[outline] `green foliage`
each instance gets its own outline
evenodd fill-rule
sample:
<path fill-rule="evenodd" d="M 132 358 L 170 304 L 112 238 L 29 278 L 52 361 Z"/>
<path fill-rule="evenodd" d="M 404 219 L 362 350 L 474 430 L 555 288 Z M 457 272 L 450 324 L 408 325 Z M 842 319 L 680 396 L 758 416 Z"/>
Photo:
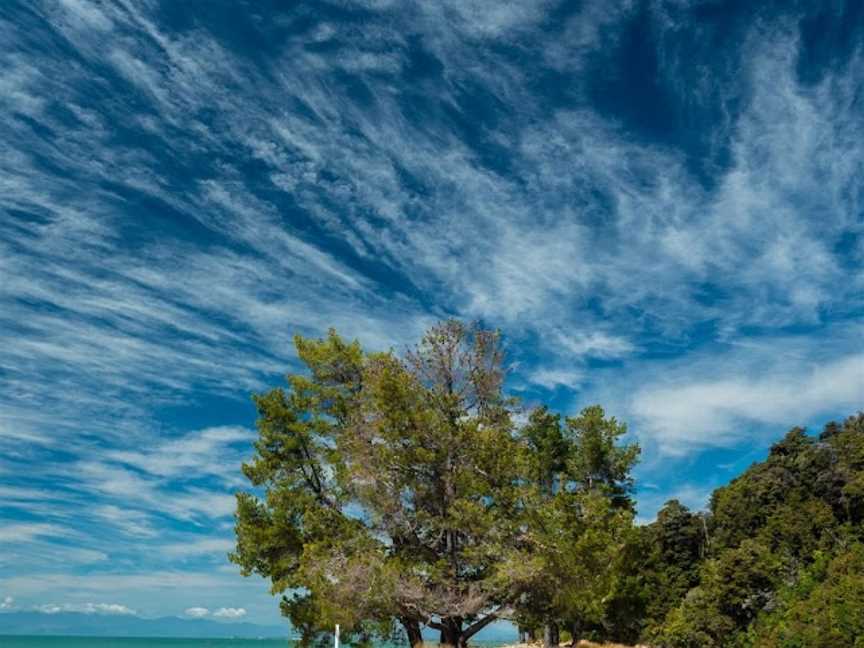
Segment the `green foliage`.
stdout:
<path fill-rule="evenodd" d="M 827 556 L 821 554 L 795 584 L 782 591 L 777 611 L 764 615 L 748 638 L 754 648 L 859 648 L 864 646 L 864 545 L 856 543 L 829 561 Z"/>
<path fill-rule="evenodd" d="M 556 488 L 563 488 L 563 479 L 566 479 L 568 456 L 571 448 L 562 430 L 560 415 L 552 413 L 543 405 L 530 413 L 528 422 L 521 431 L 521 436 L 529 451 L 527 454 L 528 476 L 544 494 L 552 495 Z"/>
<path fill-rule="evenodd" d="M 633 529 L 615 567 L 616 579 L 606 610 L 608 631 L 615 639 L 634 643 L 640 638 L 648 640 L 656 637 L 670 610 L 679 604 L 687 592 L 698 584 L 700 562 L 706 549 L 706 517 L 691 512 L 676 500 L 669 500 L 658 513 L 656 521 L 651 524 Z"/>
<path fill-rule="evenodd" d="M 618 445 L 622 436 L 626 434 L 626 426 L 613 418 L 606 418 L 603 408 L 595 405 L 584 409 L 579 416 L 565 418 L 565 435 L 575 449 L 568 457 L 567 468 L 569 479 L 579 488 L 585 490 L 597 490 L 608 496 L 615 505 L 632 508 L 632 501 L 629 496 L 633 483 L 630 473 L 640 454 L 640 447 L 635 444 L 623 446 Z"/>
<path fill-rule="evenodd" d="M 824 647 L 864 645 L 864 615 L 861 596 L 864 591 L 864 563 L 861 556 L 862 518 L 861 480 L 864 473 L 864 417 L 857 415 L 841 425 L 829 424 L 817 440 L 796 428 L 773 447 L 766 461 L 751 467 L 743 475 L 714 493 L 707 525 L 709 538 L 707 557 L 700 567 L 698 583 L 670 613 L 655 635 L 661 645 L 682 648 L 699 646 Z"/>
<path fill-rule="evenodd" d="M 593 406 L 584 409 L 578 416 L 566 418 L 562 427 L 560 417 L 543 408 L 535 410 L 519 434 L 526 447 L 531 487 L 528 491 L 527 528 L 525 554 L 519 560 L 534 567 L 527 574 L 525 594 L 515 608 L 520 627 L 554 626 L 565 626 L 573 637 L 592 627 L 601 627 L 605 620 L 605 608 L 616 577 L 616 561 L 632 528 L 632 502 L 629 497 L 632 486 L 630 471 L 639 454 L 639 446 L 619 444 L 627 429 L 613 418 L 607 418 L 602 407 Z"/>
<path fill-rule="evenodd" d="M 392 353 L 365 353 L 358 344 L 345 342 L 332 330 L 324 340 L 295 339 L 297 352 L 309 373 L 288 376 L 289 389 L 276 389 L 254 397 L 259 414 L 256 454 L 242 469 L 256 491 L 239 494 L 236 518 L 237 547 L 231 557 L 246 574 L 256 573 L 270 579 L 272 592 L 284 594 L 282 608 L 308 644 L 339 622 L 350 639 L 389 635 L 398 620 L 412 644 L 417 642 L 422 624 L 438 628 L 447 643 L 463 643 L 517 597 L 529 576 L 516 558 L 523 551 L 526 489 L 531 485 L 525 448 L 514 433 L 514 402 L 503 394 L 502 356 L 497 334 L 451 321 L 432 328 L 415 349 L 401 359 Z"/>

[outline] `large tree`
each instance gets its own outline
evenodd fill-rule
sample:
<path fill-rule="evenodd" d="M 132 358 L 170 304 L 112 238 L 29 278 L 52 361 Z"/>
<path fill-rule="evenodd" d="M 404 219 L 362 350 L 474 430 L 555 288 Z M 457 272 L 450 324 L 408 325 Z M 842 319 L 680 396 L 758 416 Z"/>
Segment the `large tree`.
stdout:
<path fill-rule="evenodd" d="M 450 320 L 432 328 L 415 349 L 403 355 L 364 352 L 357 342 L 348 343 L 332 331 L 324 340 L 295 339 L 297 352 L 309 373 L 288 376 L 288 389 L 278 388 L 254 397 L 259 414 L 255 457 L 242 468 L 256 490 L 238 495 L 235 560 L 246 574 L 257 573 L 270 579 L 273 593 L 281 593 L 283 611 L 307 641 L 339 624 L 357 638 L 386 634 L 398 620 L 411 644 L 419 644 L 424 625 L 439 630 L 442 643 L 459 646 L 509 608 L 531 575 L 521 563 L 525 548 L 525 452 L 514 431 L 514 404 L 501 390 L 505 372 L 498 334 Z"/>

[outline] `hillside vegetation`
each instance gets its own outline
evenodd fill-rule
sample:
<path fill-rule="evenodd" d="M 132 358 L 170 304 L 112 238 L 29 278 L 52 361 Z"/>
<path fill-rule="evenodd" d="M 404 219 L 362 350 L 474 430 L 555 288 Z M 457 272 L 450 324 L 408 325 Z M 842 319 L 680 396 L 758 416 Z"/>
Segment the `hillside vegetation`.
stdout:
<path fill-rule="evenodd" d="M 678 648 L 747 647 L 770 648 L 864 647 L 864 414 L 858 414 L 841 424 L 829 423 L 817 438 L 796 427 L 772 447 L 767 460 L 753 465 L 738 478 L 713 493 L 708 513 L 694 515 L 676 501 L 667 503 L 652 524 L 635 530 L 620 558 L 620 572 L 608 608 L 604 626 L 596 634 Z"/>

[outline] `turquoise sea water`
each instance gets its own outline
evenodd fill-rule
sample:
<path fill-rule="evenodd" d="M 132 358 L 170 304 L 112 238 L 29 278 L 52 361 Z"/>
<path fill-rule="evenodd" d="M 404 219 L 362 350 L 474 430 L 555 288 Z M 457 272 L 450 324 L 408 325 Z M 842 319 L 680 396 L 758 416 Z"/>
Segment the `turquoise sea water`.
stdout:
<path fill-rule="evenodd" d="M 124 638 L 90 637 L 32 636 L 0 636 L 0 648 L 290 648 L 294 643 L 287 639 L 235 639 L 195 638 Z M 470 644 L 476 648 L 497 648 L 506 642 L 501 641 L 478 641 Z M 391 645 L 381 648 L 395 648 Z"/>
<path fill-rule="evenodd" d="M 184 638 L 180 639 L 166 638 L 122 638 L 88 637 L 22 636 L 0 636 L 0 648 L 287 648 L 293 644 L 286 639 L 204 639 Z"/>

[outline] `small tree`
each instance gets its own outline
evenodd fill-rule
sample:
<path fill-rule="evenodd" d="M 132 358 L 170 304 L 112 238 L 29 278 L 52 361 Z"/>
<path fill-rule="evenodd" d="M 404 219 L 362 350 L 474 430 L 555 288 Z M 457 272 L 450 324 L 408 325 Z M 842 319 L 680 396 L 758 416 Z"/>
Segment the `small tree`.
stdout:
<path fill-rule="evenodd" d="M 411 644 L 420 644 L 423 625 L 440 630 L 442 643 L 460 646 L 509 607 L 528 578 L 516 558 L 525 543 L 523 453 L 514 437 L 513 402 L 504 395 L 502 355 L 498 334 L 449 320 L 431 329 L 415 349 L 401 359 L 392 353 L 365 353 L 357 342 L 347 343 L 332 331 L 325 340 L 294 339 L 298 353 L 310 374 L 288 376 L 288 390 L 278 388 L 254 398 L 259 413 L 256 455 L 242 470 L 260 494 L 239 493 L 236 520 L 237 547 L 231 557 L 247 576 L 254 572 L 270 579 L 272 592 L 283 594 L 282 609 L 307 642 L 338 623 L 357 638 L 387 634 L 398 620 Z"/>
<path fill-rule="evenodd" d="M 560 417 L 542 408 L 535 411 L 522 431 L 521 438 L 528 449 L 527 460 L 531 499 L 528 509 L 526 564 L 533 564 L 532 579 L 517 607 L 517 617 L 524 626 L 544 625 L 544 644 L 558 646 L 560 624 L 568 624 L 575 643 L 586 625 L 600 625 L 604 619 L 604 602 L 612 590 L 616 558 L 632 525 L 631 470 L 640 453 L 637 445 L 619 445 L 627 428 L 610 417 L 598 405 L 583 409 L 579 416 L 566 418 L 562 427 Z"/>

